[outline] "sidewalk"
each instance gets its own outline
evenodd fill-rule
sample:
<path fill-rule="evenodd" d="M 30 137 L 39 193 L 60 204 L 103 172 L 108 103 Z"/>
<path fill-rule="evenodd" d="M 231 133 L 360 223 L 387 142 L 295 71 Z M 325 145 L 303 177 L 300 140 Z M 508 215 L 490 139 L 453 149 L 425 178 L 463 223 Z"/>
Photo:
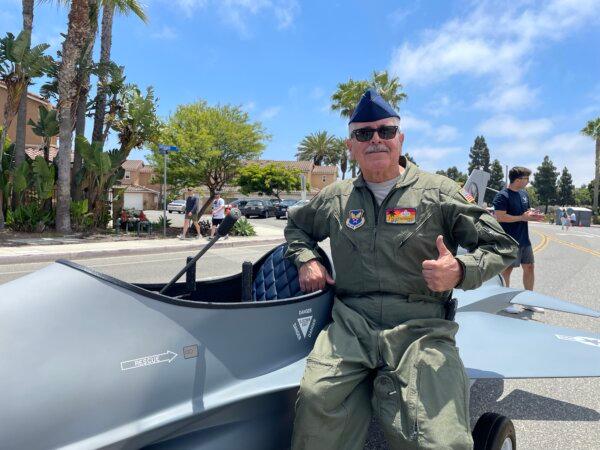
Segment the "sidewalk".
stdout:
<path fill-rule="evenodd" d="M 116 238 L 112 241 L 79 243 L 76 239 L 68 240 L 62 239 L 60 244 L 28 245 L 13 247 L 0 247 L 0 264 L 15 264 L 20 263 L 53 261 L 57 259 L 78 259 L 115 256 L 146 254 L 192 250 L 199 250 L 209 242 L 205 238 L 199 239 L 194 238 L 183 240 L 177 238 L 157 239 L 146 239 L 142 238 L 134 240 Z M 244 246 L 271 243 L 275 245 L 284 241 L 283 231 L 272 227 L 254 225 L 257 235 L 250 237 L 236 237 L 230 236 L 227 240 L 219 239 L 211 248 Z"/>

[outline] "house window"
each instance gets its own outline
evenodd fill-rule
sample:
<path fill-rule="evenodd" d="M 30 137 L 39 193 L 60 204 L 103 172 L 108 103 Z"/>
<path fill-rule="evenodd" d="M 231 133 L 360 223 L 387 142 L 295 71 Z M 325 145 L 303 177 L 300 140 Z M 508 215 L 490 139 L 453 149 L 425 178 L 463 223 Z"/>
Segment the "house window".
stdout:
<path fill-rule="evenodd" d="M 125 171 L 124 179 L 128 179 L 126 180 L 130 179 L 130 171 Z"/>

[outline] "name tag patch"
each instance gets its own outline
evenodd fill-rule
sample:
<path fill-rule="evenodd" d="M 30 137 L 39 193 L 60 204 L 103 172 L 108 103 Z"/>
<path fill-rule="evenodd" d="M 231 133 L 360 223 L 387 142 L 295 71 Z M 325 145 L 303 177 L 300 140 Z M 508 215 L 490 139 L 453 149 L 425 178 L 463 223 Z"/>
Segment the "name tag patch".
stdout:
<path fill-rule="evenodd" d="M 386 223 L 397 224 L 415 224 L 416 220 L 417 213 L 416 208 L 391 208 L 386 210 Z"/>
<path fill-rule="evenodd" d="M 357 209 L 355 210 L 350 210 L 346 222 L 346 226 L 354 231 L 364 225 L 365 221 L 364 210 L 362 209 Z"/>

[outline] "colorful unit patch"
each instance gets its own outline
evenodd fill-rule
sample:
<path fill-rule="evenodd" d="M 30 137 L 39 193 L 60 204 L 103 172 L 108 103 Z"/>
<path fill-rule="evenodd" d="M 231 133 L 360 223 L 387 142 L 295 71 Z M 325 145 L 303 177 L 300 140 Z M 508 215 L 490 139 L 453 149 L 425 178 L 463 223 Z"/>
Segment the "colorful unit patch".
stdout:
<path fill-rule="evenodd" d="M 416 217 L 417 213 L 415 208 L 391 208 L 386 210 L 386 223 L 397 224 L 414 224 L 416 221 Z"/>
<path fill-rule="evenodd" d="M 469 203 L 476 203 L 476 201 L 472 194 L 465 189 L 463 187 L 460 192 L 463 196 Z"/>
<path fill-rule="evenodd" d="M 350 210 L 346 223 L 347 227 L 353 230 L 360 228 L 365 223 L 364 210 L 362 209 L 358 209 L 356 210 Z"/>

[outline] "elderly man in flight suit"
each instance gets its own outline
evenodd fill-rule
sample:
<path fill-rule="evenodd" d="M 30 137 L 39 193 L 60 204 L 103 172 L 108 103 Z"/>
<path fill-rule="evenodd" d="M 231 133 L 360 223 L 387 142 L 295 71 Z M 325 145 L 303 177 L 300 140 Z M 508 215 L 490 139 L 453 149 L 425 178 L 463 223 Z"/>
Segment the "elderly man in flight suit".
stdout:
<path fill-rule="evenodd" d="M 285 236 L 289 244 L 288 255 L 299 269 L 300 286 L 305 293 L 321 289 L 327 284 L 335 285 L 336 295 L 332 312 L 333 320 L 319 335 L 309 356 L 298 396 L 292 443 L 292 450 L 358 450 L 363 448 L 372 412 L 376 413 L 391 449 L 469 449 L 473 446 L 469 425 L 469 383 L 454 340 L 458 327 L 453 320 L 454 304 L 451 297 L 453 288 L 473 289 L 500 272 L 516 258 L 517 244 L 485 210 L 472 203 L 472 198 L 449 178 L 424 172 L 401 156 L 404 135 L 399 130 L 400 117 L 375 90 L 369 89 L 362 97 L 349 121 L 350 135 L 346 145 L 362 171 L 358 178 L 339 182 L 326 187 L 304 207 L 290 210 Z M 331 239 L 331 249 L 336 275 L 335 282 L 319 260 L 315 245 L 327 237 Z M 458 245 L 467 249 L 468 253 L 456 256 Z"/>

